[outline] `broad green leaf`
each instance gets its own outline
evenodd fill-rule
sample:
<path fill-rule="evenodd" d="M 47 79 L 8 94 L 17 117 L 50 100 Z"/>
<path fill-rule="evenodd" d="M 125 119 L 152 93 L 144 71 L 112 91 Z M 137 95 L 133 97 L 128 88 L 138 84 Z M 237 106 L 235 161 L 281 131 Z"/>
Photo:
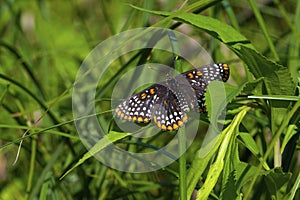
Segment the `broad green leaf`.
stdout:
<path fill-rule="evenodd" d="M 205 31 L 214 37 L 218 39 L 224 43 L 231 46 L 236 45 L 238 45 L 235 47 L 239 48 L 239 45 L 244 45 L 250 48 L 254 48 L 247 38 L 245 37 L 232 27 L 216 19 L 206 16 L 194 14 L 193 13 L 171 12 L 157 11 L 149 10 L 141 8 L 135 6 L 131 6 L 136 9 L 153 14 L 162 16 L 167 17 L 171 17 L 175 20 L 181 22 L 192 25 Z"/>
<path fill-rule="evenodd" d="M 248 82 L 244 88 L 243 89 L 241 93 L 248 95 L 252 94 L 255 95 L 259 95 L 263 94 L 263 77 L 262 77 L 260 78 L 259 78 L 255 80 Z"/>
<path fill-rule="evenodd" d="M 288 69 L 278 64 L 271 61 L 254 50 L 246 47 L 242 47 L 239 51 L 238 54 L 242 60 L 246 63 L 249 69 L 255 77 L 256 79 L 264 77 L 264 81 L 266 89 L 267 94 L 274 95 L 294 95 L 295 88 L 295 84 L 293 83 Z"/>
<path fill-rule="evenodd" d="M 281 169 L 280 168 L 276 168 L 274 169 L 273 169 L 266 174 L 264 176 L 264 180 L 266 184 L 267 188 L 269 192 L 272 197 L 275 197 L 275 199 L 283 199 L 283 196 L 288 192 L 287 190 L 289 181 L 292 175 L 291 173 L 283 173 Z"/>

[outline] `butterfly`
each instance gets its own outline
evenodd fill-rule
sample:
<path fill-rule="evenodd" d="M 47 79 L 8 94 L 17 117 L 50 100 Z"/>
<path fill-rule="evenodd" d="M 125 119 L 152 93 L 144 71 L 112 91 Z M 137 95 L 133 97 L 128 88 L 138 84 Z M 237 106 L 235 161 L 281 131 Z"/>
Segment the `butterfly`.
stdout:
<path fill-rule="evenodd" d="M 131 96 L 117 106 L 114 111 L 116 116 L 121 119 L 140 123 L 142 122 L 146 123 L 152 121 L 162 130 L 171 131 L 176 130 L 182 126 L 187 122 L 187 111 L 192 110 L 199 112 L 206 112 L 204 96 L 205 98 L 206 89 L 209 83 L 216 80 L 225 82 L 228 80 L 230 73 L 229 65 L 224 63 L 217 63 L 215 64 L 208 64 L 183 73 L 178 75 L 172 79 L 167 79 L 166 81 L 154 84 L 140 92 Z"/>

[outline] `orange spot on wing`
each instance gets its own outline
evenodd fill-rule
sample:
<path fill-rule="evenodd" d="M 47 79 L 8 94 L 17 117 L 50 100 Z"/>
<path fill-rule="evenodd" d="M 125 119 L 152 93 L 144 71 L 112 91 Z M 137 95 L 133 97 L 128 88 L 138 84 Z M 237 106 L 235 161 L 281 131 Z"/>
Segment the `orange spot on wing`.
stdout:
<path fill-rule="evenodd" d="M 178 129 L 179 128 L 177 124 L 173 124 L 173 129 Z"/>
<path fill-rule="evenodd" d="M 155 90 L 156 89 L 152 88 L 149 90 L 150 94 L 153 94 L 151 95 L 155 94 Z"/>
<path fill-rule="evenodd" d="M 143 122 L 144 121 L 142 117 L 138 117 L 137 121 L 139 122 Z"/>
<path fill-rule="evenodd" d="M 202 73 L 199 71 L 198 71 L 195 73 L 199 76 L 202 76 Z"/>
<path fill-rule="evenodd" d="M 149 122 L 151 120 L 148 118 L 144 118 L 144 122 Z"/>
<path fill-rule="evenodd" d="M 139 96 L 141 96 L 141 99 L 145 99 L 147 97 L 146 93 L 143 93 Z"/>
<path fill-rule="evenodd" d="M 182 126 L 183 124 L 184 123 L 180 120 L 177 122 L 178 126 Z"/>
<path fill-rule="evenodd" d="M 228 64 L 225 63 L 221 66 L 223 66 L 224 70 L 229 70 L 229 68 Z"/>
<path fill-rule="evenodd" d="M 194 77 L 195 76 L 191 73 L 189 73 L 187 74 L 188 78 L 193 79 Z"/>
<path fill-rule="evenodd" d="M 167 130 L 172 131 L 173 129 L 170 125 L 169 127 L 168 125 Z"/>

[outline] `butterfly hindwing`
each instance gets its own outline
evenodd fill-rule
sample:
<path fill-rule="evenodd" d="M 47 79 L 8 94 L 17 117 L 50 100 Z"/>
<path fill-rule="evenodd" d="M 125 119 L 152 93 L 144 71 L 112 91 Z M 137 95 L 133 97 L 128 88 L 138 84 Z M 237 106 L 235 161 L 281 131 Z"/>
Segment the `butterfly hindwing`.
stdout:
<path fill-rule="evenodd" d="M 159 89 L 156 84 L 152 86 L 151 86 L 140 92 L 130 97 L 123 102 L 123 103 L 119 104 L 115 110 L 116 115 L 122 119 L 123 119 L 136 122 L 148 122 L 151 120 L 153 111 L 154 105 L 160 98 L 155 92 Z"/>
<path fill-rule="evenodd" d="M 188 106 L 186 102 L 187 102 L 182 93 L 183 92 L 180 92 L 176 82 L 174 79 L 170 79 L 172 80 L 167 81 L 167 83 L 169 87 L 162 85 L 160 86 L 165 88 L 163 92 L 159 92 L 158 94 L 163 97 L 154 105 L 153 115 L 153 119 L 157 126 L 163 130 L 167 130 L 169 131 L 176 130 L 182 126 L 187 120 L 186 111 L 187 113 Z"/>

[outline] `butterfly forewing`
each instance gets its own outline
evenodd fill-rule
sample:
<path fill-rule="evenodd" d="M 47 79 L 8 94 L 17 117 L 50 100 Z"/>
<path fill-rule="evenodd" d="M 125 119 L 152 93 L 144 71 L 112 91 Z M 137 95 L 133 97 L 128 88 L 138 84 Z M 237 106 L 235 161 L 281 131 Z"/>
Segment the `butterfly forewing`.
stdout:
<path fill-rule="evenodd" d="M 191 109 L 192 109 L 199 112 L 205 112 L 206 108 L 205 107 L 205 102 L 204 98 L 206 90 L 207 85 L 212 81 L 217 80 L 226 82 L 228 80 L 229 76 L 229 67 L 227 64 L 221 63 L 216 63 L 218 64 L 213 64 L 207 65 L 182 73 L 183 76 L 185 76 L 196 95 L 198 106 L 197 104 L 196 106 L 194 101 L 191 102 Z"/>

